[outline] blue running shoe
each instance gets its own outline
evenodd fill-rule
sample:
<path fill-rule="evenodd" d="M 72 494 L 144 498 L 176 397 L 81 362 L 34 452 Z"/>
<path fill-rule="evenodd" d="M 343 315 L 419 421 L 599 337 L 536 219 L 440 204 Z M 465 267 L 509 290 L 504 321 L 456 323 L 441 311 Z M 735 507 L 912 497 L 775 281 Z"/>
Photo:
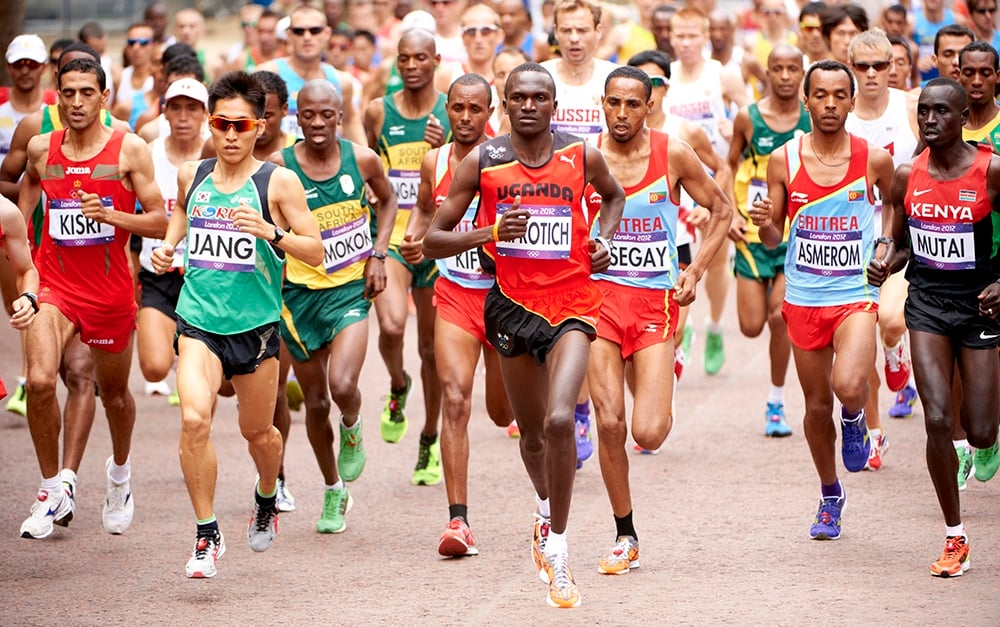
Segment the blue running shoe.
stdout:
<path fill-rule="evenodd" d="M 766 413 L 765 411 L 766 420 L 765 435 L 769 437 L 785 437 L 790 436 L 792 432 L 786 421 L 782 403 L 767 403 Z"/>
<path fill-rule="evenodd" d="M 842 457 L 845 468 L 850 472 L 858 472 L 864 469 L 869 460 L 871 444 L 868 430 L 863 410 L 856 419 L 852 421 L 841 420 L 842 430 Z"/>
<path fill-rule="evenodd" d="M 841 533 L 841 517 L 846 504 L 846 492 L 842 489 L 841 497 L 827 497 L 821 498 L 818 511 L 813 524 L 810 529 L 810 538 L 816 540 L 838 540 Z"/>
<path fill-rule="evenodd" d="M 594 449 L 590 430 L 591 426 L 589 414 L 585 415 L 576 414 L 575 417 L 575 436 L 577 452 L 578 468 L 582 467 L 582 463 L 591 457 Z"/>
<path fill-rule="evenodd" d="M 917 399 L 917 392 L 915 388 L 907 384 L 904 388 L 897 393 L 894 405 L 888 411 L 889 416 L 895 418 L 904 418 L 912 416 L 913 412 L 913 406 Z"/>

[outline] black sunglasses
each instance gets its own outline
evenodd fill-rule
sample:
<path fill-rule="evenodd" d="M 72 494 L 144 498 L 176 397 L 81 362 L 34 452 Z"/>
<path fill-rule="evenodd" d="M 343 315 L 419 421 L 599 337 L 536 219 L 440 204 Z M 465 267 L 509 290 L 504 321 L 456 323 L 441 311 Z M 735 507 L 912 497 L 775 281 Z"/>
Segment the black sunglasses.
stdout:
<path fill-rule="evenodd" d="M 891 61 L 882 61 L 871 63 L 861 62 L 851 62 L 854 69 L 860 72 L 866 72 L 870 69 L 873 69 L 877 72 L 881 72 L 887 70 L 890 65 Z"/>
<path fill-rule="evenodd" d="M 291 33 L 297 36 L 303 36 L 307 32 L 314 36 L 318 36 L 323 32 L 326 27 L 320 26 L 315 26 L 311 27 L 290 27 L 289 30 Z"/>
<path fill-rule="evenodd" d="M 137 44 L 144 47 L 150 44 L 153 41 L 149 38 L 130 38 L 126 40 L 128 46 L 132 46 Z"/>

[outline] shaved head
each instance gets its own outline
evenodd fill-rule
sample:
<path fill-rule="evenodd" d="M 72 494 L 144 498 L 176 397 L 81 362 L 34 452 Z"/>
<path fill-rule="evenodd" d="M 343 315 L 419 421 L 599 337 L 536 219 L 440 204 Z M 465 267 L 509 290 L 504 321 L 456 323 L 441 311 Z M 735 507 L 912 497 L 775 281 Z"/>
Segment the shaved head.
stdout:
<path fill-rule="evenodd" d="M 328 81 L 324 79 L 316 79 L 307 82 L 299 92 L 298 99 L 300 100 L 304 97 L 317 99 L 330 98 L 335 102 L 335 108 L 339 110 L 342 104 L 341 96 L 335 87 Z"/>
<path fill-rule="evenodd" d="M 405 43 L 419 48 L 423 47 L 428 49 L 431 54 L 436 54 L 436 43 L 433 34 L 425 30 L 417 28 L 405 32 L 400 36 L 399 45 L 401 46 Z"/>
<path fill-rule="evenodd" d="M 780 43 L 774 47 L 768 56 L 768 63 L 770 63 L 772 59 L 802 59 L 804 55 L 801 50 L 796 47 L 786 43 Z"/>

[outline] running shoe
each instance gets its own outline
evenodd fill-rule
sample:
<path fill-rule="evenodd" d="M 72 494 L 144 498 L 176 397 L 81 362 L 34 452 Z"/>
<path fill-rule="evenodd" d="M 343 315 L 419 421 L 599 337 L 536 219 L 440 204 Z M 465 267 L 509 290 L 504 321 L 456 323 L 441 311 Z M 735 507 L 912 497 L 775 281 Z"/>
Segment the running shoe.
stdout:
<path fill-rule="evenodd" d="M 345 428 L 341 420 L 340 427 L 340 444 L 337 464 L 340 477 L 346 482 L 354 481 L 360 476 L 364 468 L 366 460 L 366 454 L 363 442 L 360 416 L 355 425 L 349 428 Z"/>
<path fill-rule="evenodd" d="M 512 439 L 519 439 L 521 434 L 519 427 L 516 421 L 512 421 L 506 428 L 506 432 L 508 437 Z"/>
<path fill-rule="evenodd" d="M 897 346 L 893 347 L 884 346 L 885 355 L 884 372 L 886 385 L 890 391 L 897 392 L 901 391 L 906 386 L 911 374 L 911 364 L 905 341 L 901 338 Z"/>
<path fill-rule="evenodd" d="M 863 410 L 855 420 L 847 421 L 841 418 L 842 432 L 842 457 L 845 468 L 850 472 L 858 472 L 863 470 L 869 459 L 871 446 L 869 434 L 865 420 L 865 415 Z"/>
<path fill-rule="evenodd" d="M 662 447 L 652 450 L 644 448 L 638 444 L 633 444 L 633 451 L 642 455 L 658 455 L 660 452 Z"/>
<path fill-rule="evenodd" d="M 170 386 L 165 379 L 164 380 L 155 382 L 147 381 L 146 380 L 144 390 L 146 396 L 155 396 L 153 395 L 168 396 L 171 394 L 171 390 Z"/>
<path fill-rule="evenodd" d="M 256 552 L 263 552 L 270 548 L 274 543 L 278 529 L 278 512 L 276 507 L 262 508 L 255 498 L 251 517 L 248 523 L 247 537 L 250 548 Z"/>
<path fill-rule="evenodd" d="M 531 548 L 533 561 L 538 573 L 539 579 L 544 583 L 549 583 L 545 549 L 550 528 L 551 522 L 549 518 L 543 517 L 539 514 L 535 512 L 534 517 L 533 534 Z"/>
<path fill-rule="evenodd" d="M 71 512 L 71 501 L 60 485 L 59 489 L 48 491 L 41 488 L 36 497 L 36 501 L 32 504 L 29 517 L 23 522 L 20 528 L 20 534 L 22 538 L 44 539 L 53 533 L 53 525 L 56 520 L 60 520 Z"/>
<path fill-rule="evenodd" d="M 301 408 L 304 401 L 304 394 L 299 383 L 294 377 L 290 377 L 286 383 L 286 401 L 288 406 L 291 411 L 297 411 Z"/>
<path fill-rule="evenodd" d="M 168 405 L 173 406 L 180 406 L 180 399 L 178 390 L 174 389 L 170 394 L 167 399 Z"/>
<path fill-rule="evenodd" d="M 198 533 L 192 553 L 185 567 L 185 573 L 188 578 L 213 578 L 217 572 L 216 565 L 217 560 L 225 553 L 226 549 L 223 536 L 219 530 L 215 529 Z"/>
<path fill-rule="evenodd" d="M 427 445 L 422 442 L 419 444 L 418 459 L 411 481 L 413 485 L 435 485 L 441 482 L 443 478 L 443 472 L 440 459 L 440 440 L 436 438 L 432 444 Z"/>
<path fill-rule="evenodd" d="M 875 471 L 879 470 L 883 464 L 883 457 L 889 447 L 889 443 L 885 434 L 881 434 L 877 437 L 872 439 L 869 457 L 865 469 Z"/>
<path fill-rule="evenodd" d="M 549 586 L 547 601 L 550 606 L 558 608 L 575 608 L 581 604 L 580 594 L 568 565 L 568 552 L 551 555 L 546 555 L 546 569 L 548 574 Z"/>
<path fill-rule="evenodd" d="M 967 487 L 967 480 L 972 475 L 975 470 L 974 456 L 971 448 L 964 446 L 955 447 L 958 458 L 958 464 L 957 481 L 959 490 L 964 491 Z"/>
<path fill-rule="evenodd" d="M 407 430 L 407 419 L 404 412 L 408 396 L 412 386 L 412 380 L 409 374 L 404 372 L 406 384 L 404 390 L 398 393 L 391 390 L 382 413 L 380 425 L 383 440 L 389 443 L 397 443 L 404 437 Z"/>
<path fill-rule="evenodd" d="M 991 447 L 983 449 L 977 449 L 974 454 L 975 474 L 975 478 L 979 481 L 984 482 L 990 480 L 997 472 L 1000 467 L 1000 445 L 996 441 Z"/>
<path fill-rule="evenodd" d="M 918 397 L 916 389 L 910 385 L 906 385 L 897 393 L 894 405 L 888 411 L 889 416 L 895 418 L 906 418 L 912 416 L 913 412 L 913 407 Z"/>
<path fill-rule="evenodd" d="M 344 518 L 353 506 L 353 499 L 346 487 L 338 489 L 326 489 L 324 496 L 324 504 L 320 519 L 316 523 L 317 532 L 324 534 L 334 534 L 344 532 L 347 526 Z"/>
<path fill-rule="evenodd" d="M 608 555 L 599 562 L 598 573 L 622 575 L 629 573 L 631 569 L 640 567 L 638 558 L 639 554 L 639 548 L 637 540 L 631 536 L 619 536 L 616 543 L 612 548 Z"/>
<path fill-rule="evenodd" d="M 68 514 L 62 518 L 53 521 L 55 524 L 66 527 L 73 518 L 75 511 L 75 495 L 77 483 L 77 476 L 75 472 L 65 467 L 60 473 L 60 480 L 63 485 L 64 491 L 68 497 L 70 502 L 70 510 Z"/>
<path fill-rule="evenodd" d="M 725 358 L 723 342 L 723 336 L 721 332 L 716 333 L 709 330 L 706 333 L 706 341 L 704 359 L 704 366 L 706 374 L 711 375 L 716 375 L 721 369 L 724 363 Z"/>
<path fill-rule="evenodd" d="M 839 497 L 827 497 L 821 498 L 818 511 L 810 530 L 810 538 L 816 540 L 838 540 L 841 534 L 841 517 L 846 504 L 846 492 Z"/>
<path fill-rule="evenodd" d="M 772 403 L 768 402 L 766 407 L 765 416 L 766 420 L 765 435 L 771 437 L 785 437 L 790 436 L 792 432 L 786 421 L 782 403 Z"/>
<path fill-rule="evenodd" d="M 132 497 L 129 480 L 119 483 L 115 482 L 110 475 L 111 466 L 113 462 L 113 456 L 106 461 L 107 483 L 107 490 L 105 503 L 102 510 L 102 522 L 104 530 L 108 533 L 115 535 L 119 535 L 125 532 L 131 524 L 134 514 L 134 501 Z"/>
<path fill-rule="evenodd" d="M 27 406 L 26 387 L 25 383 L 20 383 L 17 387 L 5 406 L 6 411 L 23 416 L 27 416 Z"/>
<path fill-rule="evenodd" d="M 685 363 L 690 363 L 692 346 L 696 336 L 696 333 L 692 323 L 688 322 L 683 329 L 681 345 L 680 346 L 683 353 Z"/>
<path fill-rule="evenodd" d="M 294 497 L 288 488 L 285 480 L 279 477 L 277 483 L 277 487 L 276 506 L 279 512 L 285 513 L 295 511 L 296 506 Z"/>
<path fill-rule="evenodd" d="M 473 534 L 467 523 L 460 516 L 450 520 L 439 540 L 438 553 L 443 556 L 452 557 L 473 556 L 479 554 Z"/>
<path fill-rule="evenodd" d="M 965 536 L 948 536 L 940 558 L 930 565 L 931 575 L 941 577 L 958 577 L 965 573 L 970 567 L 970 549 Z"/>
<path fill-rule="evenodd" d="M 592 438 L 589 412 L 585 415 L 574 415 L 575 427 L 575 436 L 577 455 L 577 468 L 581 467 L 583 462 L 592 456 L 594 449 Z"/>
<path fill-rule="evenodd" d="M 679 381 L 688 362 L 688 356 L 685 352 L 682 346 L 678 346 L 675 348 L 674 361 L 674 371 L 675 381 Z"/>

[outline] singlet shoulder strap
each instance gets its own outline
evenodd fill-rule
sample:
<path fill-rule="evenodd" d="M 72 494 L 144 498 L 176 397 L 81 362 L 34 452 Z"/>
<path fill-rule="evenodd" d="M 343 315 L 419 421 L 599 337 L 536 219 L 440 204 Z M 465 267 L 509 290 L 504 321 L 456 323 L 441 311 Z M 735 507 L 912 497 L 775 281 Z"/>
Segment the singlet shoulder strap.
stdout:
<path fill-rule="evenodd" d="M 194 191 L 208 176 L 214 168 L 217 161 L 217 158 L 210 158 L 201 161 L 198 166 L 195 174 L 187 191 L 184 201 L 185 210 L 190 209 L 190 198 Z"/>
<path fill-rule="evenodd" d="M 258 191 L 258 195 L 261 203 L 261 214 L 266 222 L 273 223 L 269 209 L 268 194 L 270 179 L 277 167 L 273 162 L 267 161 L 251 176 L 251 180 Z M 269 243 L 273 251 L 280 259 L 284 259 L 285 252 L 272 243 Z"/>
<path fill-rule="evenodd" d="M 801 166 L 801 154 L 802 138 L 805 135 L 802 135 L 787 142 L 784 146 L 786 161 L 786 169 L 788 177 L 786 184 L 791 184 L 798 172 Z"/>

